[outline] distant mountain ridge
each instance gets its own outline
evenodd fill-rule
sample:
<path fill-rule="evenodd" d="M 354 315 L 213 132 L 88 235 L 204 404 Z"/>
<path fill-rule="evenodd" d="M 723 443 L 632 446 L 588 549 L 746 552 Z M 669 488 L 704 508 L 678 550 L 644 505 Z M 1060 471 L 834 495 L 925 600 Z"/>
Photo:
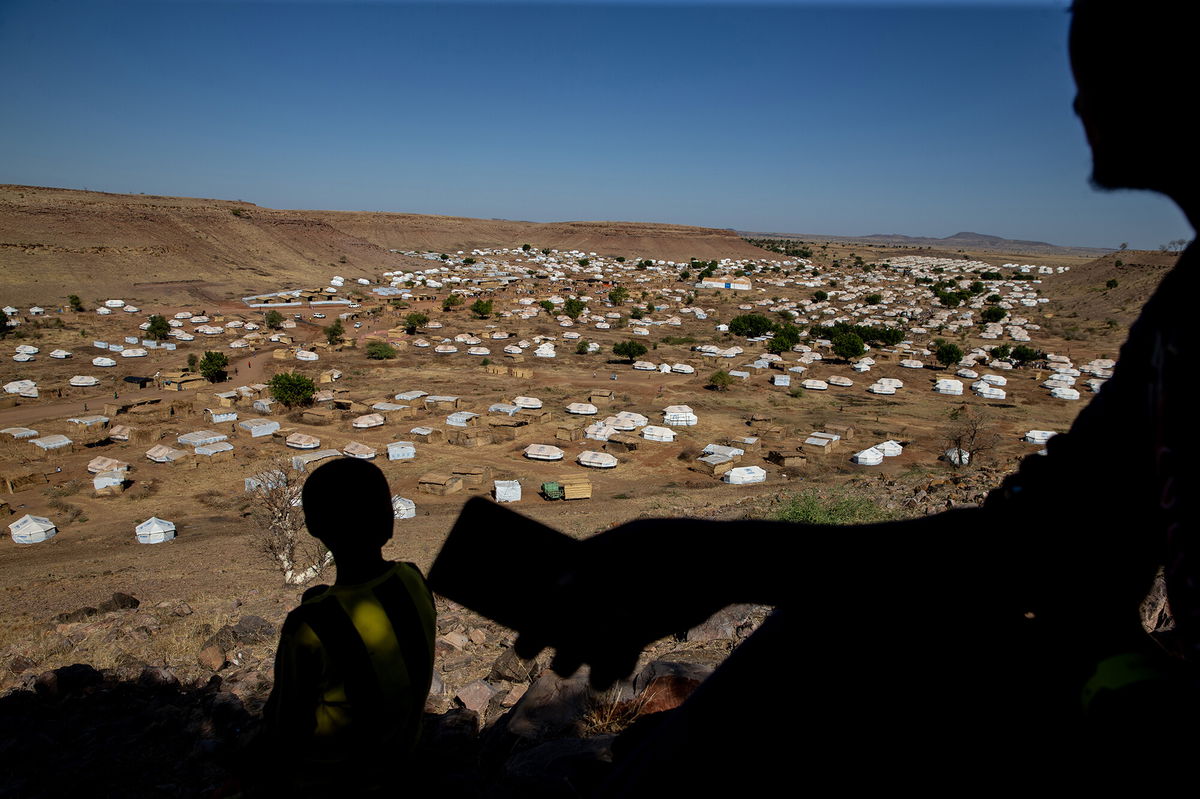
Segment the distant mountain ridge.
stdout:
<path fill-rule="evenodd" d="M 997 252 L 1010 252 L 1028 254 L 1044 254 L 1049 253 L 1064 254 L 1101 255 L 1112 252 L 1114 248 L 1105 248 L 1062 246 L 1040 241 L 1014 240 L 987 234 L 971 232 L 961 232 L 945 237 L 919 237 L 902 234 L 874 234 L 863 236 L 842 236 L 818 234 L 766 233 L 738 231 L 740 235 L 755 238 L 778 238 L 847 243 L 855 243 L 940 249 L 985 250 Z"/>

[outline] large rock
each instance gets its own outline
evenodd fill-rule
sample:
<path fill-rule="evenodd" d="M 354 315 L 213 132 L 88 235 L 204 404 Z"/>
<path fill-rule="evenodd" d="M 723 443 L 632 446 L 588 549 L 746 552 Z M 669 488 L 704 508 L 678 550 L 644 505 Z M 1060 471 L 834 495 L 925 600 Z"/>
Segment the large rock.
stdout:
<path fill-rule="evenodd" d="M 748 604 L 730 605 L 717 612 L 707 620 L 688 631 L 686 639 L 689 642 L 703 642 L 721 640 L 737 640 L 739 627 L 750 622 L 750 616 L 755 606 Z"/>
<path fill-rule="evenodd" d="M 682 661 L 674 661 L 658 660 L 648 664 L 634 677 L 634 690 L 638 695 L 642 694 L 651 683 L 660 678 L 671 677 L 698 683 L 707 678 L 714 670 L 712 666 Z"/>
<path fill-rule="evenodd" d="M 507 729 L 512 735 L 531 740 L 542 740 L 577 731 L 588 704 L 589 691 L 587 669 L 580 669 L 575 675 L 564 679 L 548 670 L 537 679 L 507 715 Z"/>
<path fill-rule="evenodd" d="M 495 661 L 489 674 L 489 679 L 520 683 L 529 682 L 539 675 L 541 668 L 539 662 L 535 659 L 526 660 L 519 657 L 513 647 L 508 647 Z"/>
<path fill-rule="evenodd" d="M 120 592 L 115 592 L 110 599 L 100 603 L 98 609 L 101 613 L 127 609 L 133 609 L 139 607 L 140 601 L 132 595 Z"/>
<path fill-rule="evenodd" d="M 278 634 L 275 626 L 268 621 L 258 616 L 249 615 L 244 617 L 234 625 L 226 625 L 221 628 L 203 644 L 202 650 L 214 645 L 219 647 L 224 653 L 236 648 L 238 644 L 260 643 L 274 641 Z"/>
<path fill-rule="evenodd" d="M 457 692 L 456 697 L 464 707 L 478 714 L 482 718 L 486 717 L 489 707 L 498 693 L 497 689 L 484 680 L 477 680 L 466 685 Z"/>
<path fill-rule="evenodd" d="M 203 667 L 214 672 L 219 670 L 226 664 L 226 658 L 225 651 L 219 646 L 215 644 L 210 644 L 201 649 L 197 657 L 199 664 Z"/>

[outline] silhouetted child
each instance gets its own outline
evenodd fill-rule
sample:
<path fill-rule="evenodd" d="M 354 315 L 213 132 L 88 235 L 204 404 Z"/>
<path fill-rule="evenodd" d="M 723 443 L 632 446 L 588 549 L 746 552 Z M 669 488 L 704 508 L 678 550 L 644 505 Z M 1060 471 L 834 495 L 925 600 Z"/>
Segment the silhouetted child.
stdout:
<path fill-rule="evenodd" d="M 338 570 L 334 585 L 310 588 L 284 622 L 275 665 L 275 685 L 263 714 L 268 739 L 279 755 L 294 759 L 303 776 L 297 781 L 303 786 L 325 785 L 379 787 L 411 751 L 418 737 L 423 708 L 431 684 L 435 614 L 432 596 L 420 571 L 412 563 L 385 561 L 380 549 L 392 537 L 393 515 L 390 489 L 381 470 L 366 461 L 344 458 L 317 467 L 303 487 L 303 507 L 308 531 L 331 549 Z"/>

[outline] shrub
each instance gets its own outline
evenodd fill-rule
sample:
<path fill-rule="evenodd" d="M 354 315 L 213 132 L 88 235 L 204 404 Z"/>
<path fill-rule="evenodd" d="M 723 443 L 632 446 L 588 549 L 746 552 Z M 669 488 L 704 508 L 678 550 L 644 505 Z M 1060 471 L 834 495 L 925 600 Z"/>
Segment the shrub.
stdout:
<path fill-rule="evenodd" d="M 324 329 L 324 331 L 327 341 L 330 345 L 335 345 L 341 342 L 344 332 L 344 327 L 341 320 L 339 319 L 332 324 Z"/>
<path fill-rule="evenodd" d="M 445 298 L 442 304 L 442 311 L 449 311 L 464 304 L 464 300 L 462 296 L 457 294 L 451 294 Z"/>
<path fill-rule="evenodd" d="M 268 389 L 272 397 L 286 407 L 290 408 L 301 405 L 308 405 L 316 391 L 316 386 L 312 379 L 306 376 L 289 372 L 282 372 L 273 376 L 268 384 Z"/>
<path fill-rule="evenodd" d="M 626 359 L 631 362 L 647 352 L 646 346 L 639 342 L 631 340 L 614 343 L 612 350 L 615 355 Z"/>
<path fill-rule="evenodd" d="M 781 503 L 773 515 L 776 520 L 811 525 L 839 525 L 862 524 L 883 521 L 893 517 L 892 513 L 865 496 L 848 493 L 834 493 L 826 496 L 814 490 L 790 496 Z"/>
<path fill-rule="evenodd" d="M 1116 278 L 1107 280 L 1105 285 L 1107 289 L 1112 289 L 1117 288 L 1119 284 Z"/>
<path fill-rule="evenodd" d="M 815 302 L 823 302 L 827 300 L 829 295 L 824 291 L 818 290 L 813 293 L 812 297 Z"/>
<path fill-rule="evenodd" d="M 1024 364 L 1042 358 L 1045 354 L 1026 345 L 1018 345 L 1012 349 L 1010 358 L 1018 364 Z"/>
<path fill-rule="evenodd" d="M 961 348 L 957 345 L 953 343 L 943 343 L 935 349 L 935 356 L 940 364 L 947 366 L 955 364 L 962 360 L 964 354 Z"/>
<path fill-rule="evenodd" d="M 1005 309 L 993 305 L 986 308 L 981 312 L 981 320 L 987 323 L 993 323 L 1001 321 L 1008 314 Z"/>
<path fill-rule="evenodd" d="M 771 319 L 761 314 L 745 314 L 733 318 L 729 324 L 729 331 L 735 335 L 747 337 L 759 337 L 774 330 L 775 326 Z"/>
<path fill-rule="evenodd" d="M 572 319 L 577 319 L 582 312 L 586 309 L 586 303 L 578 299 L 572 298 L 565 301 L 563 308 L 563 313 Z"/>
<path fill-rule="evenodd" d="M 734 383 L 734 379 L 726 370 L 718 370 L 709 376 L 708 385 L 717 390 L 722 391 L 728 390 Z"/>
<path fill-rule="evenodd" d="M 586 355 L 588 352 L 588 342 L 581 339 L 577 344 L 575 349 L 575 353 L 579 355 Z"/>
<path fill-rule="evenodd" d="M 1007 344 L 1004 344 L 993 347 L 990 353 L 993 358 L 1000 359 L 1008 358 L 1012 350 L 1011 346 Z"/>
<path fill-rule="evenodd" d="M 223 381 L 226 376 L 226 368 L 229 363 L 229 359 L 225 354 L 217 352 L 206 351 L 200 360 L 198 366 L 200 374 L 210 382 L 214 382 Z"/>
<path fill-rule="evenodd" d="M 865 347 L 862 338 L 853 332 L 846 332 L 834 336 L 831 340 L 832 349 L 835 355 L 846 360 L 860 356 L 865 353 Z"/>
<path fill-rule="evenodd" d="M 147 336 L 152 339 L 158 341 L 164 340 L 169 336 L 171 329 L 168 322 L 164 316 L 157 314 L 150 316 L 149 322 L 149 326 L 146 331 Z"/>
<path fill-rule="evenodd" d="M 85 310 L 80 297 L 74 294 L 68 295 L 68 300 L 71 310 L 77 312 L 81 312 Z"/>
<path fill-rule="evenodd" d="M 621 286 L 617 286 L 608 293 L 608 300 L 614 304 L 621 304 L 628 298 L 629 294 L 628 290 Z"/>
<path fill-rule="evenodd" d="M 383 341 L 370 341 L 366 347 L 366 354 L 369 359 L 381 360 L 386 359 L 394 359 L 397 354 L 396 349 L 388 343 Z"/>
<path fill-rule="evenodd" d="M 471 312 L 480 318 L 487 318 L 493 312 L 493 300 L 480 300 L 475 301 L 470 307 Z"/>
<path fill-rule="evenodd" d="M 867 305 L 877 305 L 881 303 L 883 298 L 881 294 L 877 293 L 872 294 L 868 295 L 863 299 Z"/>
<path fill-rule="evenodd" d="M 407 333 L 413 334 L 428 322 L 428 316 L 420 312 L 414 312 L 407 315 L 405 321 L 405 328 Z"/>
<path fill-rule="evenodd" d="M 280 329 L 284 320 L 283 315 L 278 311 L 273 309 L 266 312 L 264 316 L 264 324 L 270 329 Z"/>

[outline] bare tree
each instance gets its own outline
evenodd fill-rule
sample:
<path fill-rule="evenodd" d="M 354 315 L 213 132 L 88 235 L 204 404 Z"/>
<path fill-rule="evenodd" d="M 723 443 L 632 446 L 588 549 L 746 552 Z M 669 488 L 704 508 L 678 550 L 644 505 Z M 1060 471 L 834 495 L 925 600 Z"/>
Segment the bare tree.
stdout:
<path fill-rule="evenodd" d="M 1000 438 L 986 412 L 963 405 L 949 413 L 951 424 L 944 432 L 945 448 L 950 451 L 958 450 L 967 453 L 968 457 L 964 459 L 949 459 L 951 464 L 957 467 L 967 467 L 978 464 L 981 457 L 998 445 Z"/>
<path fill-rule="evenodd" d="M 301 494 L 305 478 L 303 472 L 293 469 L 286 459 L 276 458 L 264 462 L 253 478 L 255 497 L 251 517 L 258 527 L 261 547 L 273 560 L 288 585 L 302 585 L 311 581 L 333 562 L 333 557 L 323 543 L 306 532 L 301 501 Z"/>

